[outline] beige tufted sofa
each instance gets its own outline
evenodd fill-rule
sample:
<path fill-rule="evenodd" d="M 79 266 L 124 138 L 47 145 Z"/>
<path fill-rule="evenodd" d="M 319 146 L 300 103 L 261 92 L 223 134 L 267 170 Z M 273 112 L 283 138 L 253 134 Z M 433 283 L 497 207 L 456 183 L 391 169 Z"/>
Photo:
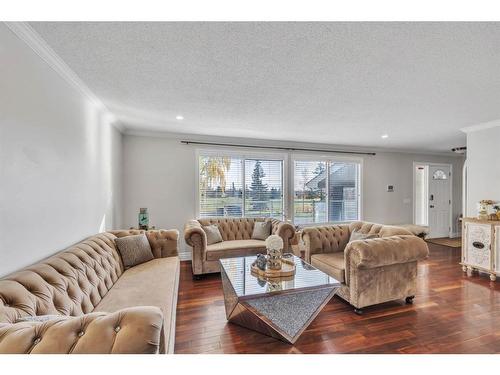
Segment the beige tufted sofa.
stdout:
<path fill-rule="evenodd" d="M 195 276 L 208 273 L 220 272 L 219 259 L 223 258 L 253 255 L 266 252 L 265 241 L 251 239 L 255 222 L 261 222 L 267 220 L 272 221 L 272 234 L 278 235 L 283 239 L 284 245 L 284 251 L 290 251 L 290 242 L 295 235 L 295 228 L 290 224 L 275 219 L 257 218 L 207 218 L 205 219 L 192 220 L 186 223 L 184 230 L 184 235 L 186 243 L 192 247 L 192 269 Z M 207 238 L 202 226 L 217 224 L 223 238 L 223 242 L 207 245 Z"/>
<path fill-rule="evenodd" d="M 175 320 L 179 274 L 179 260 L 177 254 L 178 230 L 162 230 L 146 232 L 155 259 L 125 270 L 114 242 L 115 238 L 141 233 L 145 231 L 130 230 L 101 233 L 91 237 L 45 260 L 0 279 L 0 353 L 172 353 L 174 348 Z M 44 322 L 17 322 L 20 318 L 36 315 L 58 315 L 55 319 Z"/>
<path fill-rule="evenodd" d="M 428 247 L 424 241 L 403 228 L 364 222 L 354 222 L 350 224 L 309 227 L 302 229 L 301 236 L 304 246 L 306 260 L 319 269 L 342 282 L 338 295 L 355 307 L 356 313 L 361 313 L 363 307 L 399 299 L 406 299 L 406 303 L 411 303 L 416 293 L 417 267 L 417 261 L 425 259 L 428 255 Z M 369 234 L 378 234 L 378 238 L 348 242 L 353 231 Z"/>

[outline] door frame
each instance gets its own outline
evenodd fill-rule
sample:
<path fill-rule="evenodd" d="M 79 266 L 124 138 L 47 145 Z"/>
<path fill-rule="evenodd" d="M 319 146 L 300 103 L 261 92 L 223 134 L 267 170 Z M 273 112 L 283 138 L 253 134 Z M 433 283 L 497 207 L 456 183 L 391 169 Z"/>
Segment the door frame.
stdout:
<path fill-rule="evenodd" d="M 449 180 L 450 182 L 449 187 L 450 199 L 449 226 L 449 233 L 448 231 L 449 238 L 454 238 L 453 223 L 453 201 L 454 203 L 453 194 L 453 165 L 450 163 L 426 162 L 413 161 L 412 180 L 413 198 L 413 202 L 412 206 L 413 210 L 413 222 L 415 225 L 416 213 L 416 191 L 415 187 L 416 175 L 416 167 L 419 165 L 425 165 L 429 167 L 434 166 L 445 166 L 450 168 L 450 176 Z M 429 216 L 428 219 L 428 225 L 429 223 Z M 428 181 L 429 184 L 429 178 Z"/>

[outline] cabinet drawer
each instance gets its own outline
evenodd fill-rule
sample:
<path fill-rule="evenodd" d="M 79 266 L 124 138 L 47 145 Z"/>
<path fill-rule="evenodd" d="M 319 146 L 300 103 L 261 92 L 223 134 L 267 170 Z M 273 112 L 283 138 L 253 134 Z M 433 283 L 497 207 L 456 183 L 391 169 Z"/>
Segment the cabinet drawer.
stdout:
<path fill-rule="evenodd" d="M 491 225 L 468 223 L 467 226 L 465 249 L 465 260 L 468 264 L 486 269 L 491 269 L 491 241 L 492 229 Z"/>

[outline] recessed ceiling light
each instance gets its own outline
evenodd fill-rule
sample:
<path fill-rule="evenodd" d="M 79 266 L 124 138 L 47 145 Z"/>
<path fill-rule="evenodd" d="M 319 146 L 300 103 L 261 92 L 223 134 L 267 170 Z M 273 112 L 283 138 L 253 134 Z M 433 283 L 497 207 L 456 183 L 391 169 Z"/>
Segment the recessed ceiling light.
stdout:
<path fill-rule="evenodd" d="M 382 140 L 383 139 L 385 139 L 389 138 L 389 135 L 388 134 L 385 134 L 381 135 Z"/>
<path fill-rule="evenodd" d="M 181 115 L 177 115 L 176 118 L 176 120 L 182 120 L 185 118 Z"/>

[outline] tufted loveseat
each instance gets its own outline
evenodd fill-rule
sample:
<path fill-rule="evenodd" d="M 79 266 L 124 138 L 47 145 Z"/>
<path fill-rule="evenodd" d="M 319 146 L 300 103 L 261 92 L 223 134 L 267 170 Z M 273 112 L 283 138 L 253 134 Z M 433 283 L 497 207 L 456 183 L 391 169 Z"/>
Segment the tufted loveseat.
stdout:
<path fill-rule="evenodd" d="M 417 267 L 417 261 L 425 259 L 428 255 L 428 247 L 424 241 L 403 228 L 364 222 L 354 222 L 349 224 L 309 227 L 302 229 L 301 236 L 304 246 L 306 260 L 319 269 L 335 278 L 343 284 L 337 294 L 356 308 L 356 313 L 361 313 L 363 307 L 399 299 L 406 299 L 406 303 L 411 303 L 416 293 Z M 348 242 L 353 231 L 378 236 L 375 238 Z"/>
<path fill-rule="evenodd" d="M 192 271 L 195 276 L 208 273 L 219 272 L 219 258 L 236 257 L 266 253 L 265 241 L 252 239 L 252 235 L 255 222 L 261 222 L 266 220 L 270 220 L 272 224 L 272 229 L 271 234 L 279 235 L 283 239 L 285 252 L 290 250 L 290 242 L 295 235 L 295 228 L 290 224 L 275 219 L 257 218 L 206 218 L 204 219 L 192 220 L 186 223 L 184 230 L 184 235 L 186 243 L 192 247 Z M 219 228 L 224 242 L 207 245 L 207 238 L 202 226 L 206 226 L 216 224 Z"/>
<path fill-rule="evenodd" d="M 136 230 L 124 230 L 97 234 L 47 259 L 0 279 L 0 353 L 172 353 L 174 347 L 175 319 L 179 272 L 179 260 L 177 254 L 178 230 L 146 231 L 155 259 L 125 270 L 114 242 L 114 238 L 143 233 Z M 29 321 L 18 321 L 24 318 L 38 315 L 57 315 L 44 322 Z"/>

